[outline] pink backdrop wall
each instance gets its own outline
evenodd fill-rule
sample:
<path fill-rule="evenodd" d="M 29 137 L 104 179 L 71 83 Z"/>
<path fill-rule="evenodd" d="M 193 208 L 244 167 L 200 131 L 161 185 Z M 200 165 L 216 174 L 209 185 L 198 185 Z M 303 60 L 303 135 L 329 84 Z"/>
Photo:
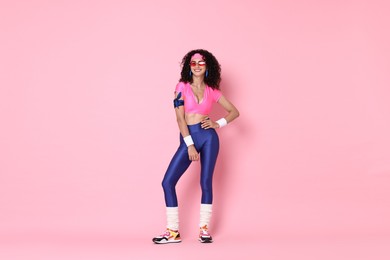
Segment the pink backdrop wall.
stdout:
<path fill-rule="evenodd" d="M 148 244 L 152 236 L 161 231 L 165 224 L 163 193 L 160 184 L 167 165 L 177 146 L 178 131 L 172 106 L 172 93 L 180 72 L 179 62 L 186 52 L 195 48 L 205 48 L 214 53 L 222 65 L 223 93 L 240 109 L 241 117 L 226 128 L 219 130 L 222 146 L 215 177 L 215 210 L 212 224 L 215 238 L 223 239 L 237 234 L 237 226 L 245 238 L 321 236 L 326 237 L 352 236 L 389 238 L 390 234 L 390 96 L 389 5 L 386 1 L 176 1 L 1 1 L 0 9 L 0 239 L 3 243 L 41 239 L 54 234 L 137 234 Z M 178 185 L 182 232 L 188 237 L 196 236 L 200 195 L 198 165 L 194 164 Z M 214 118 L 224 114 L 217 109 Z"/>

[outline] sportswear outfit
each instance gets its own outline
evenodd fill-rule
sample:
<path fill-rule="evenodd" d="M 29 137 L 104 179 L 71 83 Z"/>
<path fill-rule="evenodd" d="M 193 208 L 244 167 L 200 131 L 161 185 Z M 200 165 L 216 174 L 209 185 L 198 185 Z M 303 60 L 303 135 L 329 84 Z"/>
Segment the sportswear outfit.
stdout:
<path fill-rule="evenodd" d="M 212 242 L 212 239 L 208 232 L 208 225 L 211 217 L 213 196 L 212 189 L 212 182 L 213 174 L 219 150 L 219 139 L 215 129 L 211 128 L 207 129 L 203 129 L 200 123 L 187 126 L 194 143 L 196 149 L 200 155 L 201 169 L 200 182 L 202 192 L 200 214 L 200 231 L 199 240 L 202 242 Z M 154 243 L 161 243 L 180 242 L 178 210 L 178 202 L 175 187 L 180 178 L 191 164 L 188 153 L 188 148 L 180 133 L 180 144 L 169 165 L 163 179 L 162 184 L 165 198 L 167 219 L 167 230 L 164 234 L 153 239 Z M 179 82 L 176 87 L 175 91 L 184 102 L 184 109 L 185 113 L 195 113 L 205 115 L 210 113 L 213 103 L 217 102 L 222 95 L 220 91 L 207 86 L 205 88 L 203 98 L 198 103 L 189 83 Z"/>

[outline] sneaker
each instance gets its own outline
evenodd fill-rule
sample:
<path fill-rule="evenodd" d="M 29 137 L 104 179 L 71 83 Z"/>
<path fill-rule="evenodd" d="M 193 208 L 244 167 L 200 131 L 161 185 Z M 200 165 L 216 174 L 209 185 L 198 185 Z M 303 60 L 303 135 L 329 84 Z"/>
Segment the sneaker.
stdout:
<path fill-rule="evenodd" d="M 172 230 L 168 228 L 167 228 L 165 232 L 162 235 L 154 237 L 152 241 L 157 244 L 176 243 L 181 242 L 180 234 L 178 230 Z"/>
<path fill-rule="evenodd" d="M 202 243 L 212 243 L 213 241 L 211 235 L 209 234 L 207 225 L 206 225 L 202 227 L 200 227 L 199 241 Z"/>

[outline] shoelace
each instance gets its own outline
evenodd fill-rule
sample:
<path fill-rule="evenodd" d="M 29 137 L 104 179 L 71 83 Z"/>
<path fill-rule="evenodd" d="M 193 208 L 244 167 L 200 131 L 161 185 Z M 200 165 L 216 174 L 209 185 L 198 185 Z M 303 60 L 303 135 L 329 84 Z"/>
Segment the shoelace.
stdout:
<path fill-rule="evenodd" d="M 209 232 L 208 234 L 208 229 L 206 228 L 201 228 L 201 234 L 205 236 L 210 236 Z"/>

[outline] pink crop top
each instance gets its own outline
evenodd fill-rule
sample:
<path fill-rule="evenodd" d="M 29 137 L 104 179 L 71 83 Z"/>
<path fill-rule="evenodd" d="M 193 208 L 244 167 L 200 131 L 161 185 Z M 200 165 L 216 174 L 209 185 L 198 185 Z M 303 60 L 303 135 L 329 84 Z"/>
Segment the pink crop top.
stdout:
<path fill-rule="evenodd" d="M 175 91 L 178 93 L 181 92 L 184 100 L 184 109 L 185 113 L 195 113 L 205 115 L 209 114 L 211 110 L 213 102 L 217 102 L 222 95 L 220 91 L 212 88 L 206 85 L 204 92 L 203 101 L 202 99 L 198 105 L 197 100 L 193 92 L 189 83 L 179 82 L 176 87 Z"/>

